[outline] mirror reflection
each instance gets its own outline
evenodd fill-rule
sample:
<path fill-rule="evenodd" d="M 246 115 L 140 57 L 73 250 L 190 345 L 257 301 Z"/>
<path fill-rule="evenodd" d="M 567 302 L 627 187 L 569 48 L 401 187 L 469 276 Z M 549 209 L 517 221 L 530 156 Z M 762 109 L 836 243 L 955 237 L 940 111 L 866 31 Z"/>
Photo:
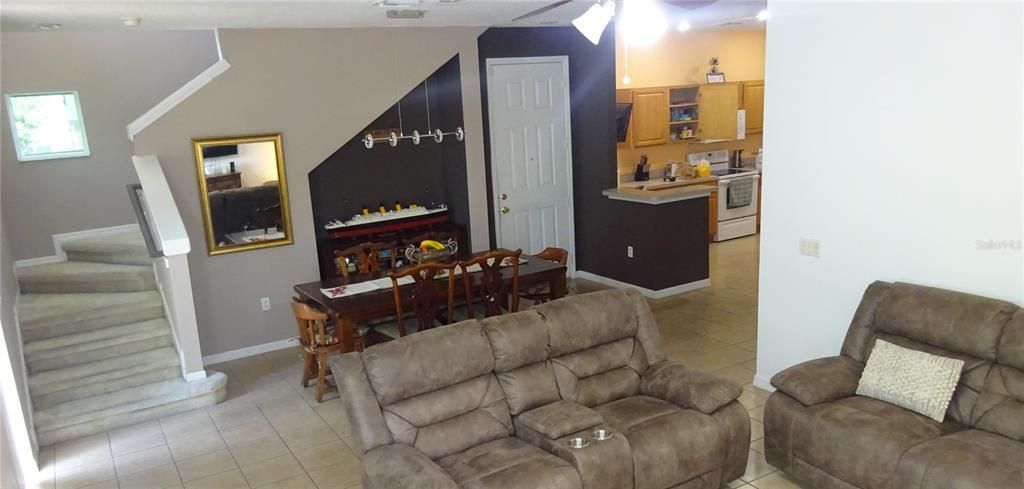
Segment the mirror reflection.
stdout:
<path fill-rule="evenodd" d="M 292 238 L 280 134 L 273 135 L 194 140 L 197 171 L 201 191 L 208 251 L 211 255 L 292 244 Z"/>

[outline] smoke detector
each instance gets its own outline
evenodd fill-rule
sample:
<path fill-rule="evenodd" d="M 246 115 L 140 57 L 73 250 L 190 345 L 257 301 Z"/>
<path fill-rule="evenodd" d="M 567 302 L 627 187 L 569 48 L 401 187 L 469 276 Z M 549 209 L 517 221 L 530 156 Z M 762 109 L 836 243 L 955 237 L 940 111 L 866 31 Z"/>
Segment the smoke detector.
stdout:
<path fill-rule="evenodd" d="M 136 27 L 140 25 L 142 20 L 141 18 L 133 17 L 128 17 L 124 18 L 119 19 L 125 27 Z"/>

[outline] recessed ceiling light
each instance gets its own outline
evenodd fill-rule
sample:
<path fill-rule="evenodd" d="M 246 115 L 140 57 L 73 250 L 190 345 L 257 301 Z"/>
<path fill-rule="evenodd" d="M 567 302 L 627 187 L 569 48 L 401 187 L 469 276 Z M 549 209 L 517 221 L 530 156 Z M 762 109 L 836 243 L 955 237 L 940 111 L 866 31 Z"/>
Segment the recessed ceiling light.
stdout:
<path fill-rule="evenodd" d="M 40 30 L 47 30 L 45 31 L 53 30 L 57 30 L 61 29 L 64 25 L 57 23 L 39 23 L 37 24 L 33 24 L 33 27 Z"/>
<path fill-rule="evenodd" d="M 769 18 L 769 12 L 765 9 L 763 9 L 758 12 L 756 16 L 757 20 L 761 21 L 763 22 L 768 20 Z"/>
<path fill-rule="evenodd" d="M 686 21 L 684 20 L 678 23 L 676 29 L 681 32 L 685 32 L 691 29 L 691 25 Z"/>
<path fill-rule="evenodd" d="M 136 27 L 140 25 L 142 20 L 141 18 L 133 17 L 120 18 L 123 25 L 129 27 Z"/>

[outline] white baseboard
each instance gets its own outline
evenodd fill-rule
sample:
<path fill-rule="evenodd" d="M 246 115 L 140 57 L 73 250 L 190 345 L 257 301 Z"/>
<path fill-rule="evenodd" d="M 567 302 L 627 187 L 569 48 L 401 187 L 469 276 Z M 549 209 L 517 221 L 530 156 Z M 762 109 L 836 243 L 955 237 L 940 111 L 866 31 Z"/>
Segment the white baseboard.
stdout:
<path fill-rule="evenodd" d="M 286 339 L 247 347 L 211 355 L 203 356 L 203 365 L 209 365 L 216 364 L 257 355 L 264 353 L 280 350 L 298 345 L 298 338 L 294 337 Z"/>
<path fill-rule="evenodd" d="M 754 386 L 759 388 L 770 392 L 774 392 L 775 388 L 770 384 L 770 378 L 763 377 L 760 373 L 756 373 L 752 382 Z"/>
<path fill-rule="evenodd" d="M 66 258 L 56 255 L 51 256 L 47 256 L 18 260 L 14 262 L 14 267 L 15 269 L 39 265 L 64 262 Z"/>
<path fill-rule="evenodd" d="M 659 299 L 690 291 L 709 287 L 711 283 L 709 278 L 658 290 L 649 289 L 632 284 L 612 279 L 584 271 L 576 271 L 575 277 L 600 283 L 617 288 L 630 288 L 638 290 L 643 296 L 655 299 Z"/>

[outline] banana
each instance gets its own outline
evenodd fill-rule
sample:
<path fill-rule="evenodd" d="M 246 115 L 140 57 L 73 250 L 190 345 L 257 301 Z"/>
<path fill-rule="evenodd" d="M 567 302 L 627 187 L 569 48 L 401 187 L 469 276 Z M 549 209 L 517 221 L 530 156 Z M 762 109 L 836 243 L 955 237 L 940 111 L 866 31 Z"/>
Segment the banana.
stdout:
<path fill-rule="evenodd" d="M 426 248 L 436 250 L 443 250 L 445 247 L 445 245 L 439 242 L 432 240 L 425 240 L 421 242 L 420 247 L 421 249 Z"/>

